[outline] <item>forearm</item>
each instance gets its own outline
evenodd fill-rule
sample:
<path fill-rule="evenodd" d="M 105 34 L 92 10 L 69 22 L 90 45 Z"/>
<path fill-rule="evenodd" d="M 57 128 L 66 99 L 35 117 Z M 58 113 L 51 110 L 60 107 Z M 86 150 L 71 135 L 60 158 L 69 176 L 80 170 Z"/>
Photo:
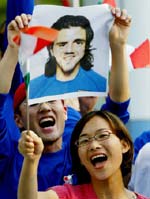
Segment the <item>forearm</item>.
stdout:
<path fill-rule="evenodd" d="M 24 161 L 22 168 L 22 169 L 19 182 L 18 191 L 18 199 L 36 199 L 38 198 L 38 194 L 37 189 L 38 191 L 37 178 L 37 174 L 38 160 L 34 160 L 32 161 L 25 158 Z"/>
<path fill-rule="evenodd" d="M 12 80 L 14 73 L 15 69 L 18 59 L 18 48 L 12 47 L 8 45 L 8 46 L 2 59 L 0 63 L 0 77 L 1 81 L 0 86 L 0 93 L 3 93 L 4 94 L 9 92 L 11 86 Z"/>
<path fill-rule="evenodd" d="M 112 45 L 111 47 L 112 59 L 112 66 L 110 75 L 109 86 L 109 94 L 111 99 L 116 102 L 122 102 L 127 100 L 130 98 L 129 79 L 129 74 L 127 61 L 126 48 L 125 44 L 120 44 L 116 45 Z"/>

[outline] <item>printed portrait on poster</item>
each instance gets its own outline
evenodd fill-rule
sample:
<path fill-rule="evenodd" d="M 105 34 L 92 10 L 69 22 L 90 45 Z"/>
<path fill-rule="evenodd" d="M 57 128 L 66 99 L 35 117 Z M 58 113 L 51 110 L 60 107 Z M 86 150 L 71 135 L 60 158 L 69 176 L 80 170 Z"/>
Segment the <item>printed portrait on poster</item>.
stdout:
<path fill-rule="evenodd" d="M 56 40 L 51 44 L 30 58 L 30 74 L 31 78 L 30 85 L 30 96 L 31 101 L 36 102 L 36 99 L 43 101 L 65 98 L 84 96 L 104 96 L 107 92 L 107 88 L 109 68 L 109 31 L 113 23 L 113 19 L 109 7 L 106 5 L 98 5 L 73 8 L 75 7 L 67 7 L 47 5 L 37 5 L 34 10 L 30 26 L 34 26 L 41 25 L 58 30 L 58 34 Z"/>

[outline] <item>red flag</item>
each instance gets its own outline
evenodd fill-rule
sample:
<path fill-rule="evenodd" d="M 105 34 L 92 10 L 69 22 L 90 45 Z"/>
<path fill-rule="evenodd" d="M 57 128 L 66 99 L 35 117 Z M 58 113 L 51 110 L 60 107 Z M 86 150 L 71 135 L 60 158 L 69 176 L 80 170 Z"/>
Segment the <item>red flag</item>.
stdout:
<path fill-rule="evenodd" d="M 34 49 L 33 54 L 37 53 L 40 50 L 44 47 L 48 45 L 51 45 L 56 38 L 58 34 L 58 30 L 57 30 L 50 28 L 42 26 L 31 26 L 33 27 L 28 27 L 21 30 L 24 33 L 28 35 L 29 35 L 33 36 L 37 38 L 37 42 Z M 20 45 L 20 35 L 16 35 L 18 36 L 14 37 L 14 41 L 19 45 Z"/>
<path fill-rule="evenodd" d="M 103 3 L 104 5 L 104 3 L 108 4 L 113 7 L 116 7 L 117 5 L 115 1 L 116 0 L 104 0 Z"/>
<path fill-rule="evenodd" d="M 49 28 L 42 26 L 32 26 L 34 27 L 26 28 L 23 30 L 24 33 L 32 35 L 38 38 L 37 43 L 36 45 L 33 53 L 35 54 L 36 53 L 44 47 L 51 44 L 56 38 L 58 34 L 58 30 L 52 29 L 53 28 Z"/>
<path fill-rule="evenodd" d="M 130 55 L 132 63 L 134 68 L 143 68 L 149 65 L 150 67 L 150 43 L 149 39 L 146 39 L 137 49 L 136 47 L 132 54 Z"/>

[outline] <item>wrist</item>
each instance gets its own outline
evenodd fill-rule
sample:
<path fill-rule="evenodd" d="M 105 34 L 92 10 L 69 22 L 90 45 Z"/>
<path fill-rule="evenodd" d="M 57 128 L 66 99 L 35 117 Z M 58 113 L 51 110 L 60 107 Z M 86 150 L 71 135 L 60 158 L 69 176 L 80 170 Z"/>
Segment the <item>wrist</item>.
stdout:
<path fill-rule="evenodd" d="M 20 46 L 8 44 L 7 48 L 9 51 L 16 52 L 18 53 L 19 47 Z"/>
<path fill-rule="evenodd" d="M 116 50 L 121 51 L 119 50 L 124 50 L 126 47 L 126 42 L 119 42 L 121 43 L 117 42 L 119 43 L 113 42 L 115 43 L 111 42 L 110 41 L 110 45 L 111 51 Z"/>
<path fill-rule="evenodd" d="M 19 48 L 17 47 L 13 47 L 15 46 L 8 45 L 6 51 L 6 56 L 11 58 L 11 61 L 15 60 L 13 61 L 17 63 L 18 61 L 18 56 Z"/>
<path fill-rule="evenodd" d="M 38 165 L 39 161 L 41 156 L 39 156 L 35 158 L 36 157 L 32 158 L 34 157 L 24 156 L 24 159 L 26 163 L 31 165 L 34 166 Z"/>

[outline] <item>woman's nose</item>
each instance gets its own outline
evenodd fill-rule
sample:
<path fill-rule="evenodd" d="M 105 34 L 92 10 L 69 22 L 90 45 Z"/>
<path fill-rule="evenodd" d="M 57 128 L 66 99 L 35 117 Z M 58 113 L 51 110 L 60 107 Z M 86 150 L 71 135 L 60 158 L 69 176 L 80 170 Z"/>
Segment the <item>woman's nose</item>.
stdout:
<path fill-rule="evenodd" d="M 101 144 L 99 144 L 101 143 L 94 139 L 91 139 L 88 145 L 88 150 L 94 150 L 102 148 Z"/>

